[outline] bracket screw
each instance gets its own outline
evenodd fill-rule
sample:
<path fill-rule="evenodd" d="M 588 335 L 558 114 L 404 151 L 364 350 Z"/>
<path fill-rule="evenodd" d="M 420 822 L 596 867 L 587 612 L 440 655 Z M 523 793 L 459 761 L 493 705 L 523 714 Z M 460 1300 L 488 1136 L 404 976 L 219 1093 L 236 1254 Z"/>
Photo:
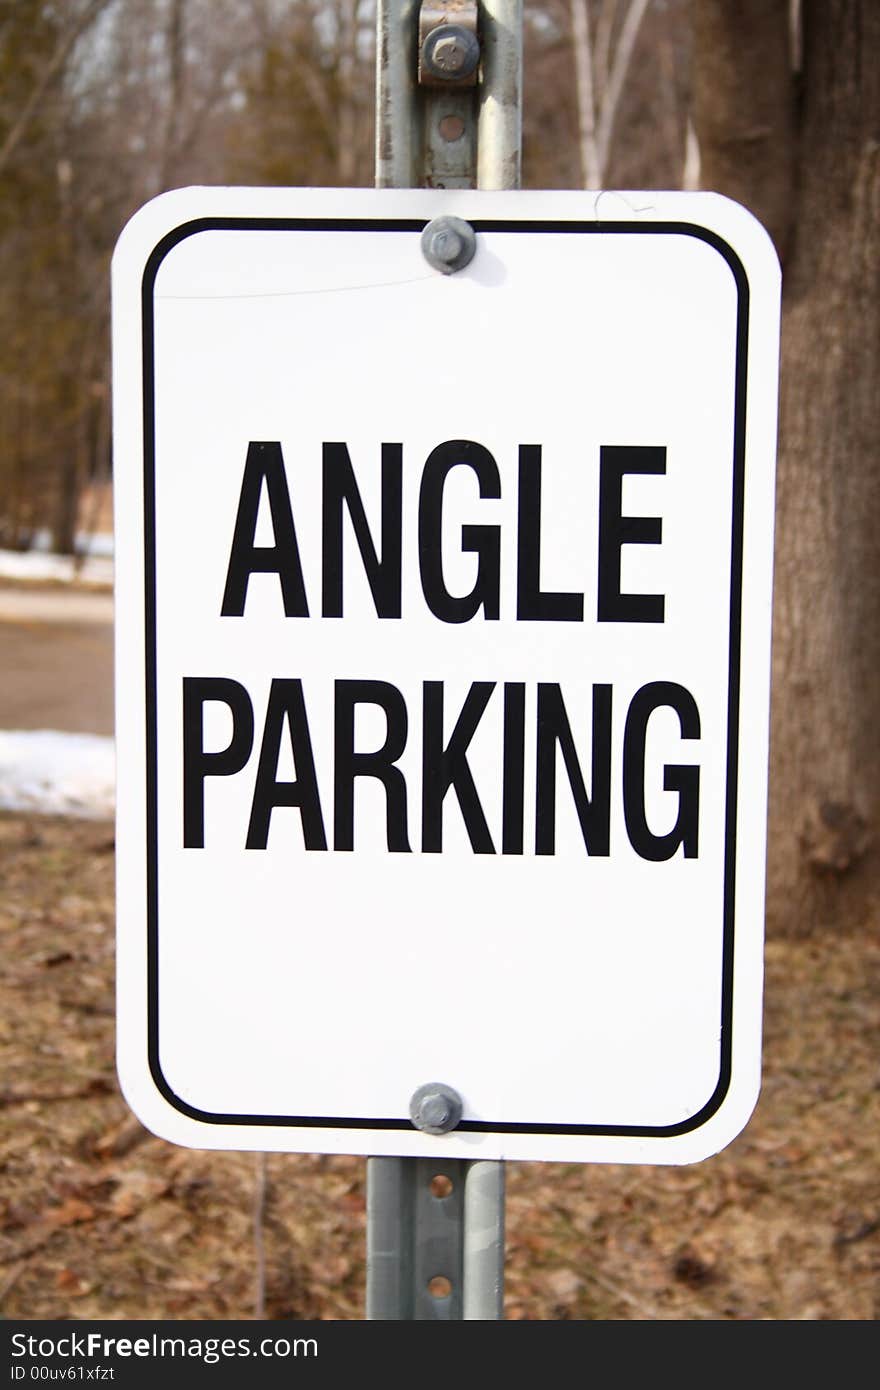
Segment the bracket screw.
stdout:
<path fill-rule="evenodd" d="M 450 81 L 458 81 L 470 77 L 475 71 L 480 59 L 480 47 L 477 36 L 462 26 L 451 24 L 441 24 L 428 33 L 422 45 L 422 62 L 426 71 L 434 78 Z"/>
<path fill-rule="evenodd" d="M 433 1135 L 443 1135 L 454 1129 L 461 1120 L 463 1108 L 461 1098 L 454 1089 L 442 1083 L 427 1083 L 416 1090 L 411 1099 L 409 1108 L 411 1121 L 414 1127 L 425 1133 Z"/>
<path fill-rule="evenodd" d="M 457 217 L 441 216 L 428 223 L 421 236 L 421 249 L 426 259 L 432 267 L 444 274 L 451 274 L 468 266 L 476 251 L 476 235 L 469 223 Z"/>

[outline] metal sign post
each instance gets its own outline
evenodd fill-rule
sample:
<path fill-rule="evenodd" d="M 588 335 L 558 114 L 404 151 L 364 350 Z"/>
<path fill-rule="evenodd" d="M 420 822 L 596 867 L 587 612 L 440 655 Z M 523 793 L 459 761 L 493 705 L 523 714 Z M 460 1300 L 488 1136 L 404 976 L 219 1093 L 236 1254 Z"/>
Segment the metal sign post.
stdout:
<path fill-rule="evenodd" d="M 522 81 L 522 0 L 379 0 L 377 16 L 376 187 L 516 189 L 520 185 Z M 504 1249 L 504 1161 L 372 1157 L 367 1162 L 367 1318 L 393 1320 L 489 1320 L 502 1318 Z M 440 1135 L 453 1129 L 462 1111 L 454 1092 L 429 1082 L 413 1098 L 411 1116 L 416 1129 Z M 470 257 L 450 219 L 439 219 L 426 230 L 425 257 L 452 272 Z"/>
<path fill-rule="evenodd" d="M 490 1320 L 502 1317 L 504 1241 L 504 1162 L 375 1157 L 368 1159 L 367 1266 L 367 1319 L 389 1320 Z"/>
<path fill-rule="evenodd" d="M 515 189 L 520 186 L 522 85 L 522 0 L 434 0 L 379 0 L 377 19 L 376 140 L 376 186 L 382 188 L 430 187 L 445 188 Z"/>

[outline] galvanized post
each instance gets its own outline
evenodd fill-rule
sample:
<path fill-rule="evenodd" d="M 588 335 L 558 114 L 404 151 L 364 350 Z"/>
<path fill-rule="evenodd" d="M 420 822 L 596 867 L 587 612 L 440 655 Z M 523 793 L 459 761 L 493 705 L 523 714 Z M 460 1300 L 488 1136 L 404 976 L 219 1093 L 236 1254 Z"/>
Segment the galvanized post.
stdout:
<path fill-rule="evenodd" d="M 504 1163 L 499 1161 L 387 1158 L 372 1157 L 367 1164 L 367 1290 L 366 1315 L 368 1320 L 496 1320 L 502 1317 L 504 1260 Z"/>
<path fill-rule="evenodd" d="M 378 0 L 376 39 L 376 131 L 375 180 L 377 188 L 420 186 L 420 162 L 422 143 L 422 116 L 416 81 L 420 0 Z"/>
<path fill-rule="evenodd" d="M 366 1315 L 368 1320 L 401 1320 L 411 1318 L 413 1281 L 412 1184 L 407 1175 L 415 1160 L 400 1157 L 382 1158 L 372 1157 L 367 1161 L 367 1274 Z"/>
<path fill-rule="evenodd" d="M 519 188 L 520 184 L 522 77 L 522 0 L 377 0 L 376 187 Z M 498 1161 L 370 1157 L 367 1164 L 367 1320 L 491 1320 L 503 1317 L 505 1163 Z M 456 227 L 430 225 L 425 255 L 436 268 L 452 273 L 468 263 L 468 248 L 458 245 Z M 417 1091 L 411 1111 L 414 1126 L 439 1135 L 456 1125 L 460 1110 L 433 1127 L 430 1110 L 445 1113 L 444 1087 L 423 1086 Z"/>
<path fill-rule="evenodd" d="M 478 147 L 477 186 L 482 189 L 514 189 L 521 186 L 522 83 L 522 0 L 480 0 L 483 79 L 480 88 L 480 106 L 478 128 Z"/>
<path fill-rule="evenodd" d="M 463 1303 L 462 1316 L 464 1320 L 497 1320 L 503 1317 L 504 1265 L 505 1168 L 503 1161 L 471 1160 L 464 1163 L 464 1198 Z"/>
<path fill-rule="evenodd" d="M 522 62 L 522 0 L 378 0 L 377 23 L 375 186 L 379 187 L 478 187 L 484 189 L 512 189 L 520 186 L 521 164 Z M 473 74 L 454 64 L 432 66 L 422 44 L 435 27 L 475 30 L 479 44 L 479 67 Z"/>

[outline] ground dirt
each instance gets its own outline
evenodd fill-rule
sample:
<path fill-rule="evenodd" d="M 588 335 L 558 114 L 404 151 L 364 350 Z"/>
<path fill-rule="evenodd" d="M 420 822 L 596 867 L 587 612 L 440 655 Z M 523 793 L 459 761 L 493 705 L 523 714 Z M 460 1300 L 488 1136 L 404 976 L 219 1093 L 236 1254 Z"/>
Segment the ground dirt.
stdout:
<path fill-rule="evenodd" d="M 0 1064 L 0 1309 L 6 1318 L 359 1319 L 364 1317 L 365 1165 L 363 1158 L 215 1153 L 179 1149 L 151 1136 L 133 1119 L 118 1091 L 113 1062 L 113 830 L 107 823 L 0 815 Z M 508 1173 L 505 1318 L 549 1320 L 874 1320 L 880 1310 L 880 1180 L 878 1176 L 880 949 L 875 938 L 829 932 L 812 940 L 768 942 L 764 1082 L 756 1113 L 742 1135 L 719 1156 L 686 1168 L 510 1163 Z"/>

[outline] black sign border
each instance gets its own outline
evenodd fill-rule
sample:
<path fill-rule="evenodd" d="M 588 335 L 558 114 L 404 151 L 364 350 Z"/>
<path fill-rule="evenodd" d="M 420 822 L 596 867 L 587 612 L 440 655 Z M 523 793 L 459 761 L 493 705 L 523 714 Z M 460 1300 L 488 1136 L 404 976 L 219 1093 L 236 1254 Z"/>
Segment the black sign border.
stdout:
<path fill-rule="evenodd" d="M 679 235 L 701 240 L 718 252 L 731 270 L 737 289 L 737 309 L 734 416 L 726 805 L 721 1006 L 719 1076 L 711 1098 L 692 1116 L 669 1126 L 491 1122 L 463 1119 L 455 1132 L 670 1138 L 699 1130 L 720 1108 L 730 1088 L 732 1069 L 733 984 L 742 598 L 746 409 L 749 316 L 749 281 L 739 256 L 718 233 L 694 223 L 673 221 L 633 222 L 485 218 L 471 221 L 474 231 L 592 235 Z M 144 480 L 147 893 L 147 988 L 149 1069 L 159 1093 L 178 1112 L 194 1120 L 211 1125 L 399 1131 L 413 1131 L 408 1118 L 259 1115 L 207 1112 L 191 1105 L 174 1092 L 162 1072 L 159 1051 L 158 954 L 158 867 L 156 609 L 154 287 L 161 262 L 179 242 L 205 231 L 422 232 L 428 219 L 207 216 L 184 222 L 161 238 L 147 259 L 142 280 L 142 361 Z"/>

